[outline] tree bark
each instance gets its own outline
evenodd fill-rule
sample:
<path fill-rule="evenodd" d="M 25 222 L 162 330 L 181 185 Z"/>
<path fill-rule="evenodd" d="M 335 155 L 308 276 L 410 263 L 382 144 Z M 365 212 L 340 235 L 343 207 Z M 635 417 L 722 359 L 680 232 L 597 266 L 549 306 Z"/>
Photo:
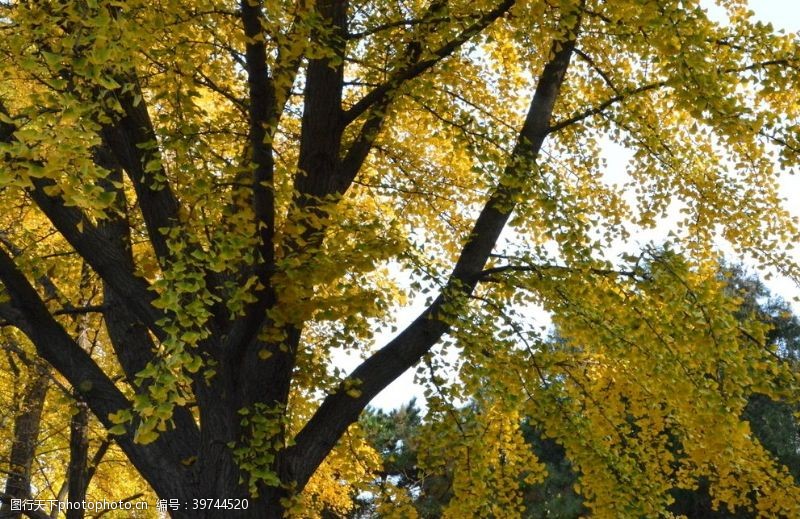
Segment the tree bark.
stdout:
<path fill-rule="evenodd" d="M 9 498 L 28 499 L 31 495 L 31 472 L 41 426 L 41 417 L 50 381 L 50 372 L 49 368 L 39 365 L 29 367 L 35 373 L 25 390 L 22 400 L 21 412 L 15 419 L 12 444 L 5 493 Z M 11 511 L 10 504 L 4 502 L 0 510 L 1 517 L 16 518 L 22 517 L 20 513 Z"/>
<path fill-rule="evenodd" d="M 86 403 L 77 400 L 77 411 L 72 417 L 70 423 L 70 458 L 68 468 L 68 502 L 73 503 L 79 503 L 85 501 L 89 480 L 88 463 L 89 441 L 88 435 L 89 419 L 89 412 Z M 66 519 L 83 519 L 85 512 L 82 507 L 69 508 L 66 513 Z"/>

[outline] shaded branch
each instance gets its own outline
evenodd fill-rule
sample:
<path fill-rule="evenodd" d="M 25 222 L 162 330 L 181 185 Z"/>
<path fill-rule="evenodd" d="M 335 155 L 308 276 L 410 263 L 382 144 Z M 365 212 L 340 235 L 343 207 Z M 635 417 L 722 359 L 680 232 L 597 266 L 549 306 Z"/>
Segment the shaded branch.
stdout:
<path fill-rule="evenodd" d="M 260 3 L 242 0 L 240 4 L 241 18 L 246 39 L 246 47 L 245 58 L 248 81 L 249 104 L 248 108 L 249 122 L 249 142 L 253 171 L 252 175 L 253 207 L 260 230 L 259 235 L 261 240 L 260 255 L 269 272 L 274 261 L 274 252 L 273 239 L 275 228 L 274 213 L 275 209 L 273 188 L 274 160 L 272 155 L 271 134 L 267 131 L 272 126 L 275 115 L 275 87 L 269 77 L 267 65 L 267 52 L 263 34 L 264 14 Z"/>
<path fill-rule="evenodd" d="M 257 250 L 261 258 L 254 271 L 262 287 L 255 292 L 256 300 L 246 308 L 245 315 L 230 326 L 225 348 L 231 351 L 234 358 L 239 357 L 244 348 L 250 343 L 263 322 L 265 311 L 275 300 L 271 277 L 274 272 L 275 254 L 274 243 L 275 229 L 274 162 L 272 143 L 272 133 L 277 126 L 278 116 L 275 83 L 268 75 L 266 50 L 263 31 L 264 14 L 260 3 L 242 0 L 240 4 L 241 19 L 247 40 L 245 58 L 248 81 L 249 104 L 247 110 L 249 119 L 248 140 L 251 160 L 253 167 L 250 183 L 251 191 L 251 201 L 256 221 L 260 243 Z"/>
<path fill-rule="evenodd" d="M 126 80 L 134 84 L 133 91 L 116 96 L 126 114 L 113 124 L 104 127 L 100 132 L 104 141 L 126 173 L 134 188 L 150 241 L 161 265 L 165 266 L 170 254 L 164 230 L 174 227 L 180 222 L 180 208 L 179 203 L 167 180 L 158 149 L 156 133 L 144 101 L 142 92 L 137 79 L 133 77 Z"/>
<path fill-rule="evenodd" d="M 346 30 L 348 0 L 322 0 L 312 4 L 314 11 L 313 16 L 319 20 L 311 36 L 311 44 L 325 50 L 319 57 L 309 58 L 306 72 L 298 163 L 299 172 L 294 179 L 296 206 L 302 208 L 314 206 L 317 197 L 325 193 L 334 174 L 338 158 L 342 127 L 340 121 L 344 66 L 340 58 L 345 52 L 343 35 Z M 257 332 L 268 322 L 266 310 L 276 304 L 279 297 L 268 278 L 262 281 L 263 288 L 256 303 L 248 309 L 246 317 L 232 329 L 230 336 L 233 341 L 232 366 L 240 373 L 236 397 L 239 405 L 248 406 L 256 402 L 262 402 L 272 406 L 284 406 L 288 400 L 297 345 L 301 334 L 301 327 L 290 323 L 283 327 L 285 340 L 263 342 L 257 339 Z M 286 254 L 295 253 L 302 248 L 299 241 L 290 236 L 284 245 Z M 264 274 L 271 277 L 275 266 L 270 262 Z M 260 350 L 268 353 L 268 360 L 259 356 Z"/>
<path fill-rule="evenodd" d="M 629 270 L 601 269 L 597 268 L 582 269 L 579 267 L 571 267 L 546 264 L 548 265 L 504 265 L 482 270 L 476 277 L 478 281 L 494 281 L 493 276 L 511 272 L 521 272 L 536 273 L 540 274 L 544 271 L 553 271 L 567 273 L 583 273 L 585 272 L 600 275 L 630 277 L 635 277 L 639 274 L 635 271 Z"/>
<path fill-rule="evenodd" d="M 60 196 L 51 196 L 45 193 L 46 188 L 57 185 L 53 180 L 41 179 L 32 179 L 33 187 L 29 190 L 29 194 L 53 225 L 71 245 L 98 274 L 106 282 L 122 297 L 126 299 L 126 304 L 137 317 L 162 341 L 166 336 L 157 323 L 163 317 L 163 313 L 151 304 L 157 296 L 146 280 L 135 275 L 133 264 L 128 254 L 106 238 L 76 207 L 68 207 Z"/>
<path fill-rule="evenodd" d="M 158 295 L 150 287 L 146 280 L 135 275 L 132 260 L 129 254 L 109 240 L 89 221 L 77 207 L 67 206 L 63 198 L 56 194 L 50 195 L 46 192 L 58 185 L 52 179 L 40 178 L 32 178 L 28 193 L 54 226 L 70 244 L 99 275 L 105 281 L 122 297 L 126 300 L 133 313 L 161 340 L 166 336 L 156 323 L 164 316 L 151 303 Z M 16 127 L 12 124 L 0 122 L 0 143 L 12 143 Z M 10 117 L 4 106 L 0 100 L 0 114 Z"/>
<path fill-rule="evenodd" d="M 86 481 L 90 482 L 96 472 L 97 469 L 111 445 L 111 439 L 107 438 L 101 442 L 95 453 L 92 458 L 87 467 L 86 477 Z"/>
<path fill-rule="evenodd" d="M 256 301 L 247 306 L 244 317 L 236 321 L 230 328 L 224 349 L 232 351 L 234 359 L 240 356 L 264 321 L 265 310 L 274 303 L 275 298 L 271 280 L 274 269 L 274 236 L 275 230 L 274 183 L 274 150 L 271 144 L 303 58 L 304 45 L 295 45 L 304 36 L 302 19 L 311 3 L 304 0 L 298 3 L 298 11 L 292 26 L 285 37 L 278 43 L 277 54 L 271 76 L 267 75 L 266 49 L 264 45 L 262 23 L 264 15 L 261 5 L 250 5 L 247 0 L 242 0 L 241 19 L 248 39 L 246 59 L 242 67 L 248 71 L 248 90 L 251 103 L 247 106 L 249 119 L 248 140 L 256 169 L 250 182 L 241 182 L 242 187 L 252 189 L 252 205 L 259 224 L 261 261 L 253 271 L 263 287 L 255 292 Z"/>
<path fill-rule="evenodd" d="M 15 340 L 13 345 L 8 336 L 4 336 L 0 349 L 5 350 L 8 354 L 12 353 L 26 366 L 30 369 L 39 369 L 39 365 L 43 362 L 37 357 L 33 357 L 26 352 Z M 0 315 L 7 319 L 8 325 L 13 326 L 12 321 L 17 322 L 21 321 L 21 316 L 7 304 L 0 304 Z M 63 382 L 50 371 L 48 375 L 50 379 L 50 383 L 57 387 L 65 396 L 71 396 L 72 392 Z"/>
<path fill-rule="evenodd" d="M 91 313 L 102 313 L 108 308 L 104 305 L 91 305 L 87 306 L 77 307 L 62 308 L 51 312 L 52 315 L 81 315 Z"/>
<path fill-rule="evenodd" d="M 15 320 L 14 324 L 26 334 L 35 346 L 38 354 L 55 368 L 85 400 L 101 423 L 108 429 L 114 425 L 109 419 L 109 414 L 132 407 L 130 403 L 110 379 L 94 361 L 69 335 L 53 317 L 35 290 L 5 251 L 0 247 L 0 278 L 10 298 L 10 305 L 2 304 L 3 309 L 9 305 L 13 310 L 9 316 Z M 118 436 L 117 442 L 143 476 L 154 481 L 168 479 L 175 496 L 180 494 L 181 483 L 184 477 L 180 472 L 180 459 L 190 456 L 195 446 L 192 438 L 182 435 L 179 439 L 174 432 L 165 432 L 153 444 L 146 447 L 134 443 L 132 431 L 130 427 L 126 434 Z M 164 459 L 171 460 L 167 466 L 173 469 L 165 469 Z M 173 470 L 166 479 L 164 470 Z"/>

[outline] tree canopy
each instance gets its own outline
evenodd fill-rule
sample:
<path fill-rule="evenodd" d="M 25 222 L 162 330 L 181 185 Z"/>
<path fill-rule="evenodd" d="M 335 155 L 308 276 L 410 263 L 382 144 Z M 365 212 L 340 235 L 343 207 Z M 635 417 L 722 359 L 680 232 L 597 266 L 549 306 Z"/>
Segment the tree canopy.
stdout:
<path fill-rule="evenodd" d="M 454 465 L 445 463 L 432 470 L 423 466 L 425 420 L 415 399 L 389 412 L 368 406 L 359 421 L 368 441 L 381 456 L 383 469 L 379 474 L 382 485 L 393 485 L 407 490 L 411 496 L 414 508 L 420 518 L 440 518 L 453 498 Z M 545 436 L 536 424 L 523 420 L 522 435 L 537 457 L 547 468 L 545 479 L 521 485 L 522 517 L 572 519 L 587 516 L 587 511 L 574 487 L 579 477 L 567 458 L 564 448 Z M 797 372 L 797 355 L 800 348 L 800 321 L 787 302 L 771 293 L 760 280 L 741 267 L 723 266 L 719 275 L 726 282 L 725 290 L 740 297 L 743 302 L 739 316 L 746 317 L 752 314 L 771 327 L 766 340 L 781 358 Z M 757 393 L 750 396 L 740 418 L 749 422 L 753 436 L 781 463 L 786 466 L 796 482 L 800 480 L 800 421 L 796 415 L 798 405 L 775 401 Z M 671 494 L 674 500 L 667 511 L 691 519 L 747 519 L 759 515 L 753 510 L 743 506 L 732 512 L 724 503 L 712 503 L 707 479 L 701 477 L 696 488 L 672 489 Z M 359 505 L 349 517 L 368 518 L 380 516 L 377 509 L 381 502 L 373 494 L 358 496 Z M 474 401 L 466 404 L 461 412 L 469 413 L 480 412 L 479 405 Z M 555 329 L 550 340 L 553 347 L 566 346 Z M 673 455 L 679 454 L 680 443 L 674 442 L 671 446 Z"/>
<path fill-rule="evenodd" d="M 156 494 L 188 504 L 173 517 L 303 517 L 351 509 L 353 491 L 384 492 L 381 514 L 412 515 L 409 496 L 380 483 L 380 458 L 356 424 L 362 411 L 378 393 L 410 368 L 427 388 L 428 411 L 421 463 L 432 471 L 447 464 L 454 473 L 448 516 L 516 516 L 522 509 L 521 487 L 544 478 L 546 468 L 524 440 L 523 420 L 561 447 L 580 477 L 576 490 L 596 517 L 658 516 L 672 504 L 672 491 L 707 483 L 713 504 L 750 508 L 765 516 L 799 516 L 800 491 L 789 473 L 756 439 L 742 413 L 754 394 L 792 406 L 799 396 L 797 371 L 777 353 L 767 326 L 718 276 L 719 243 L 790 279 L 800 280 L 790 249 L 798 239 L 798 227 L 779 196 L 779 174 L 796 168 L 800 156 L 798 38 L 755 21 L 743 0 L 718 0 L 728 19 L 714 22 L 697 0 L 326 0 L 2 1 L 0 9 L 0 318 L 31 355 L 46 362 L 76 401 L 88 408 Z M 633 250 L 624 245 L 635 233 L 665 224 L 673 227 L 663 247 Z M 633 154 L 626 171 L 607 175 L 604 150 L 615 143 Z M 193 499 L 247 499 L 247 510 L 192 510 Z M 556 348 L 534 317 L 536 308 L 548 312 L 561 337 Z M 406 303 L 421 308 L 417 317 L 396 331 L 395 314 Z M 334 360 L 343 353 L 364 359 L 355 370 L 344 374 Z"/>

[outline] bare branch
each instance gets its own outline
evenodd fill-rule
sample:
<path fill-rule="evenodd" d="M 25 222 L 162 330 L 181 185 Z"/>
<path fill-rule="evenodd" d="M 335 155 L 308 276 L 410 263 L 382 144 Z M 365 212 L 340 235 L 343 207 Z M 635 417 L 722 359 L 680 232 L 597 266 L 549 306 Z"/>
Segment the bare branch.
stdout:
<path fill-rule="evenodd" d="M 647 84 L 614 96 L 596 106 L 574 115 L 566 119 L 559 121 L 551 126 L 549 132 L 556 132 L 590 117 L 600 114 L 606 109 L 613 105 L 626 100 L 631 97 L 661 88 L 668 85 L 668 81 L 660 81 L 655 83 Z"/>
<path fill-rule="evenodd" d="M 579 267 L 571 267 L 559 265 L 546 264 L 544 265 L 506 265 L 489 268 L 481 271 L 477 276 L 478 281 L 491 281 L 496 280 L 495 275 L 513 272 L 520 272 L 541 274 L 548 271 L 552 271 L 560 273 L 590 273 L 598 275 L 611 276 L 633 277 L 637 276 L 637 272 L 630 270 L 623 270 L 592 268 L 582 269 Z"/>

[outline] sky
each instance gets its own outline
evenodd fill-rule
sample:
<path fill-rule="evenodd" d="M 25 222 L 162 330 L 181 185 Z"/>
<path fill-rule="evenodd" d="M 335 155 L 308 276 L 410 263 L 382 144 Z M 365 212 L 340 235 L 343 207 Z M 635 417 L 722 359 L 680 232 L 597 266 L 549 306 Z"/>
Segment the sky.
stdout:
<path fill-rule="evenodd" d="M 772 23 L 776 29 L 783 29 L 789 32 L 797 32 L 800 28 L 800 4 L 794 0 L 751 0 L 750 5 L 751 10 L 755 13 L 756 18 L 766 22 Z M 709 11 L 713 15 L 714 7 Z"/>
<path fill-rule="evenodd" d="M 800 32 L 800 2 L 793 0 L 751 0 L 750 7 L 757 19 L 770 23 L 777 29 L 782 29 L 788 32 Z M 372 401 L 371 406 L 388 410 L 396 408 L 408 402 L 411 398 L 416 397 L 419 402 L 423 402 L 422 388 L 414 383 L 413 369 L 407 372 L 389 386 Z M 789 201 L 787 205 L 794 215 L 800 217 L 800 177 L 787 175 L 782 180 L 782 195 Z M 765 282 L 772 291 L 788 301 L 800 297 L 800 287 L 790 280 L 776 277 Z M 605 152 L 608 171 L 624 171 L 631 154 L 622 147 L 609 145 Z M 421 305 L 412 305 L 398 311 L 397 324 L 399 330 L 412 321 L 420 311 Z M 712 18 L 721 18 L 723 12 L 711 2 L 705 0 L 701 3 L 707 7 Z M 633 237 L 635 241 L 643 245 L 652 240 L 658 242 L 657 232 Z M 339 358 L 340 366 L 347 369 L 354 369 L 359 361 L 355 358 Z M 376 344 L 383 345 L 390 336 L 376 337 Z M 800 313 L 800 300 L 792 302 L 796 312 Z M 800 264 L 800 250 L 796 259 Z"/>

